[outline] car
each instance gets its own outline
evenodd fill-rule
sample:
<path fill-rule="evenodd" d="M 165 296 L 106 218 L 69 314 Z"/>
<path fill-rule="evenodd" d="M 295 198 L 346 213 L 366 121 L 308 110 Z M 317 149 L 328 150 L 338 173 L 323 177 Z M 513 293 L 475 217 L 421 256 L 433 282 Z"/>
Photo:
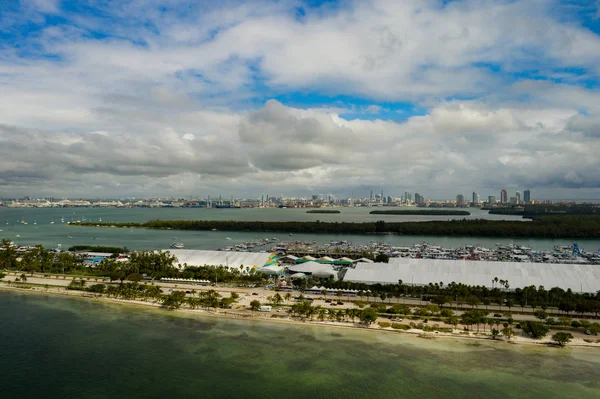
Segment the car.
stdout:
<path fill-rule="evenodd" d="M 340 301 L 339 302 L 338 300 L 337 305 L 344 305 L 344 303 Z"/>
<path fill-rule="evenodd" d="M 337 306 L 337 304 L 335 303 L 331 303 L 330 306 Z"/>
<path fill-rule="evenodd" d="M 592 334 L 590 330 L 588 329 L 587 331 L 586 329 L 584 333 L 587 335 L 591 335 Z"/>
<path fill-rule="evenodd" d="M 258 295 L 258 293 L 254 292 L 253 291 L 252 295 Z"/>
<path fill-rule="evenodd" d="M 277 309 L 277 312 L 282 312 L 282 309 Z"/>
<path fill-rule="evenodd" d="M 186 294 L 190 294 L 192 293 L 188 290 L 186 290 L 185 292 Z"/>
<path fill-rule="evenodd" d="M 325 300 L 326 303 L 330 303 L 333 301 L 329 300 Z"/>
<path fill-rule="evenodd" d="M 400 322 L 404 320 L 401 318 L 396 317 L 391 319 L 393 321 L 395 321 Z"/>

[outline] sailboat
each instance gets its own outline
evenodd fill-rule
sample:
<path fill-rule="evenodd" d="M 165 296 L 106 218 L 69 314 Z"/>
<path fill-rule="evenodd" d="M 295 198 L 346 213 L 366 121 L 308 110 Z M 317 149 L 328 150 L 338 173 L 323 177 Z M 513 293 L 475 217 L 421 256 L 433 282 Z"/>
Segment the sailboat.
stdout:
<path fill-rule="evenodd" d="M 64 223 L 64 217 L 61 217 L 61 223 Z"/>
<path fill-rule="evenodd" d="M 100 216 L 99 218 L 99 222 L 102 222 L 102 218 Z"/>
<path fill-rule="evenodd" d="M 37 221 L 35 219 L 34 221 L 34 225 L 37 225 Z"/>
<path fill-rule="evenodd" d="M 52 219 L 50 223 L 51 225 L 54 224 L 54 221 L 52 216 Z"/>

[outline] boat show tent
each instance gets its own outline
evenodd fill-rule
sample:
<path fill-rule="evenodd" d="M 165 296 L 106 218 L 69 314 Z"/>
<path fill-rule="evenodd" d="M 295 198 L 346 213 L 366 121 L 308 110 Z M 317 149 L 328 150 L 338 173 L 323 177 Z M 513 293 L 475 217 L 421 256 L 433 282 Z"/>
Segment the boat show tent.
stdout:
<path fill-rule="evenodd" d="M 288 269 L 293 273 L 301 273 L 313 275 L 321 277 L 333 276 L 337 276 L 337 273 L 331 265 L 315 262 L 307 262 L 289 266 Z"/>
<path fill-rule="evenodd" d="M 181 269 L 185 263 L 189 266 L 203 266 L 207 265 L 214 266 L 227 266 L 231 269 L 238 269 L 241 265 L 255 269 L 261 268 L 268 264 L 273 265 L 273 254 L 269 253 L 257 252 L 218 251 L 197 250 L 183 249 L 169 249 L 168 251 L 177 258 L 175 265 Z"/>
<path fill-rule="evenodd" d="M 343 281 L 371 284 L 397 284 L 400 279 L 404 284 L 425 285 L 442 282 L 446 285 L 452 282 L 475 286 L 485 286 L 492 289 L 492 280 L 496 278 L 508 281 L 510 290 L 533 285 L 537 287 L 542 285 L 547 289 L 558 287 L 565 290 L 570 289 L 575 292 L 594 293 L 600 290 L 600 267 L 596 265 L 507 262 L 422 259 L 403 258 L 391 258 L 388 263 L 358 263 L 354 269 L 348 269 Z"/>
<path fill-rule="evenodd" d="M 282 273 L 285 269 L 284 267 L 271 265 L 272 266 L 266 266 L 262 268 L 257 269 L 257 273 L 262 273 L 270 275 L 278 275 Z"/>

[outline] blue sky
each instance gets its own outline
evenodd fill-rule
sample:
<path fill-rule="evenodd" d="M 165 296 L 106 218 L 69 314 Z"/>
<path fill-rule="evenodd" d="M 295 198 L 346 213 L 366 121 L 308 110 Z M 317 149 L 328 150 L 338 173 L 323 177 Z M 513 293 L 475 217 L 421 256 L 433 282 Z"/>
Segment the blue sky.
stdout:
<path fill-rule="evenodd" d="M 388 193 L 421 192 L 432 198 L 453 198 L 457 192 L 479 191 L 481 195 L 496 195 L 500 188 L 519 189 L 530 188 L 544 197 L 587 198 L 600 192 L 598 153 L 600 146 L 600 14 L 598 1 L 344 1 L 209 1 L 169 0 L 160 3 L 148 0 L 117 1 L 17 0 L 0 3 L 0 87 L 5 90 L 0 111 L 0 192 L 6 195 L 139 195 L 190 194 L 256 195 L 273 190 L 289 195 L 309 195 L 315 191 L 346 195 L 356 190 L 383 189 Z M 106 155 L 102 160 L 94 156 L 99 150 Z"/>

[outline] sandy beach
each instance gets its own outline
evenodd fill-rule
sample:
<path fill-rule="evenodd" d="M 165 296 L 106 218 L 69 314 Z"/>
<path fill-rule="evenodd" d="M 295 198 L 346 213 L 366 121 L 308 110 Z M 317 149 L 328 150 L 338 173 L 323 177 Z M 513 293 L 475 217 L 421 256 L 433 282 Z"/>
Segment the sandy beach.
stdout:
<path fill-rule="evenodd" d="M 399 330 L 389 327 L 383 328 L 376 323 L 390 321 L 386 318 L 379 318 L 377 322 L 367 326 L 357 322 L 322 321 L 306 319 L 292 319 L 286 312 L 278 313 L 266 313 L 249 311 L 249 302 L 258 297 L 242 294 L 233 309 L 194 309 L 183 307 L 176 310 L 164 310 L 187 316 L 216 317 L 243 320 L 301 325 L 324 326 L 342 329 L 350 329 L 380 333 L 395 334 L 411 334 L 426 339 L 450 338 L 466 340 L 484 340 L 492 343 L 505 344 L 556 346 L 550 337 L 551 333 L 542 339 L 535 340 L 523 335 L 516 335 L 508 341 L 500 337 L 494 340 L 489 333 L 471 331 L 467 332 L 462 329 L 455 329 L 451 332 L 427 332 L 417 328 L 413 328 L 406 330 Z M 0 289 L 37 295 L 49 295 L 69 297 L 76 299 L 96 301 L 127 306 L 161 309 L 163 305 L 153 301 L 129 300 L 109 297 L 103 294 L 98 294 L 82 291 L 68 290 L 63 286 L 46 285 L 47 287 L 34 285 L 29 287 L 25 287 L 0 281 Z M 584 338 L 575 336 L 566 347 L 581 347 L 600 348 L 600 342 L 585 342 Z M 227 291 L 235 291 L 233 288 Z M 515 330 L 518 334 L 521 330 Z"/>

